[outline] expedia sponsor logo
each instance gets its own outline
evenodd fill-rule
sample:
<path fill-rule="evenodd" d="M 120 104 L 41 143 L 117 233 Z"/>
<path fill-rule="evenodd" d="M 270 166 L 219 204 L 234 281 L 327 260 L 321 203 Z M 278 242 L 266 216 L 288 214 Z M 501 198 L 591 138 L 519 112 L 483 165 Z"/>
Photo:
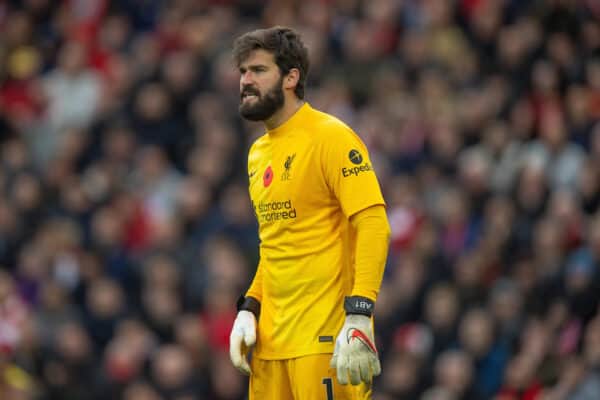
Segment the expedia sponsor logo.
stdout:
<path fill-rule="evenodd" d="M 344 167 L 342 169 L 342 173 L 343 177 L 358 176 L 360 173 L 365 172 L 372 171 L 373 169 L 371 165 L 368 162 L 362 165 L 348 168 Z"/>
<path fill-rule="evenodd" d="M 295 219 L 297 215 L 296 210 L 293 206 L 291 200 L 288 199 L 283 201 L 261 202 L 257 204 L 252 203 L 255 213 L 259 222 L 269 222 L 281 220 Z"/>
<path fill-rule="evenodd" d="M 349 152 L 348 156 L 350 160 L 352 163 L 357 165 L 362 163 L 363 159 L 362 156 L 358 150 L 354 149 L 353 149 Z"/>

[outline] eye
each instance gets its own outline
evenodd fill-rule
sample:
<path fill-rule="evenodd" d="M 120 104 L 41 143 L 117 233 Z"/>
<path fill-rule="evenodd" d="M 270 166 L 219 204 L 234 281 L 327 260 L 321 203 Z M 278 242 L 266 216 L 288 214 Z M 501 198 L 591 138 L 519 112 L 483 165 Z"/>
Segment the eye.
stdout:
<path fill-rule="evenodd" d="M 259 65 L 249 68 L 251 69 L 253 73 L 262 73 L 267 71 L 269 69 L 265 66 Z"/>

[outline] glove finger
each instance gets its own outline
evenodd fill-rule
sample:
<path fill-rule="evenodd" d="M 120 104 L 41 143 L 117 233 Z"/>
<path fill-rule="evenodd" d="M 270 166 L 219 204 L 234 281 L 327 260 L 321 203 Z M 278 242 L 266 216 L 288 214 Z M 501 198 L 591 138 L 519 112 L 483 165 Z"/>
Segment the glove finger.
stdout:
<path fill-rule="evenodd" d="M 249 364 L 245 356 L 243 357 L 242 358 L 241 363 L 237 369 L 247 376 L 251 375 L 251 369 Z"/>
<path fill-rule="evenodd" d="M 336 366 L 338 382 L 342 385 L 347 385 L 348 383 L 348 361 L 347 357 L 344 357 L 340 359 L 339 358 Z"/>
<path fill-rule="evenodd" d="M 252 346 L 256 343 L 256 331 L 254 327 L 250 328 L 252 329 L 245 329 L 244 332 L 244 341 L 245 345 L 249 347 Z"/>
<path fill-rule="evenodd" d="M 372 357 L 375 359 L 371 363 L 372 376 L 376 376 L 380 375 L 381 371 L 381 366 L 379 358 L 376 356 Z"/>
<path fill-rule="evenodd" d="M 359 361 L 357 357 L 353 357 L 353 358 L 349 360 L 349 366 L 348 370 L 350 378 L 350 383 L 353 385 L 357 385 L 361 382 L 360 375 L 360 370 Z"/>
<path fill-rule="evenodd" d="M 334 353 L 330 361 L 330 368 L 335 369 L 337 369 L 337 361 L 338 357 L 337 354 Z"/>
<path fill-rule="evenodd" d="M 232 334 L 230 338 L 230 346 L 229 351 L 232 364 L 238 369 L 242 363 L 243 356 L 241 347 L 242 341 L 241 336 Z"/>
<path fill-rule="evenodd" d="M 372 370 L 370 366 L 370 360 L 366 359 L 359 361 L 360 378 L 363 382 L 367 383 L 371 382 L 372 378 Z"/>

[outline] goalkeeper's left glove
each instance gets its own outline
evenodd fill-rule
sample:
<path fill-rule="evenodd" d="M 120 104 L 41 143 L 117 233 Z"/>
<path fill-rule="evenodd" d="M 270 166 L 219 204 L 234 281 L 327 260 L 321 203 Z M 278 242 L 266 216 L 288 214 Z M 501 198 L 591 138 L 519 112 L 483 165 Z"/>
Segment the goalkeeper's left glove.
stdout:
<path fill-rule="evenodd" d="M 337 338 L 333 356 L 331 360 L 331 367 L 336 369 L 339 383 L 343 385 L 347 384 L 349 380 L 352 385 L 357 385 L 362 382 L 370 383 L 373 377 L 379 375 L 381 371 L 380 363 L 374 341 L 372 326 L 371 315 L 373 308 L 373 302 L 367 298 L 355 297 L 346 297 L 345 303 L 346 317 L 345 322 Z"/>

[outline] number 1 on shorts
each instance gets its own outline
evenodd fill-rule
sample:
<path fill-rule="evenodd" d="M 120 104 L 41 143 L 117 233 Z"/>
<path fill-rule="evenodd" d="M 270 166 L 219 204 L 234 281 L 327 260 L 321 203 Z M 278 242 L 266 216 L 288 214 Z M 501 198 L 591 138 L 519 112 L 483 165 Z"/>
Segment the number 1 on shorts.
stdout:
<path fill-rule="evenodd" d="M 322 383 L 326 386 L 327 400 L 334 400 L 333 393 L 333 389 L 332 378 L 324 378 L 322 381 Z"/>

